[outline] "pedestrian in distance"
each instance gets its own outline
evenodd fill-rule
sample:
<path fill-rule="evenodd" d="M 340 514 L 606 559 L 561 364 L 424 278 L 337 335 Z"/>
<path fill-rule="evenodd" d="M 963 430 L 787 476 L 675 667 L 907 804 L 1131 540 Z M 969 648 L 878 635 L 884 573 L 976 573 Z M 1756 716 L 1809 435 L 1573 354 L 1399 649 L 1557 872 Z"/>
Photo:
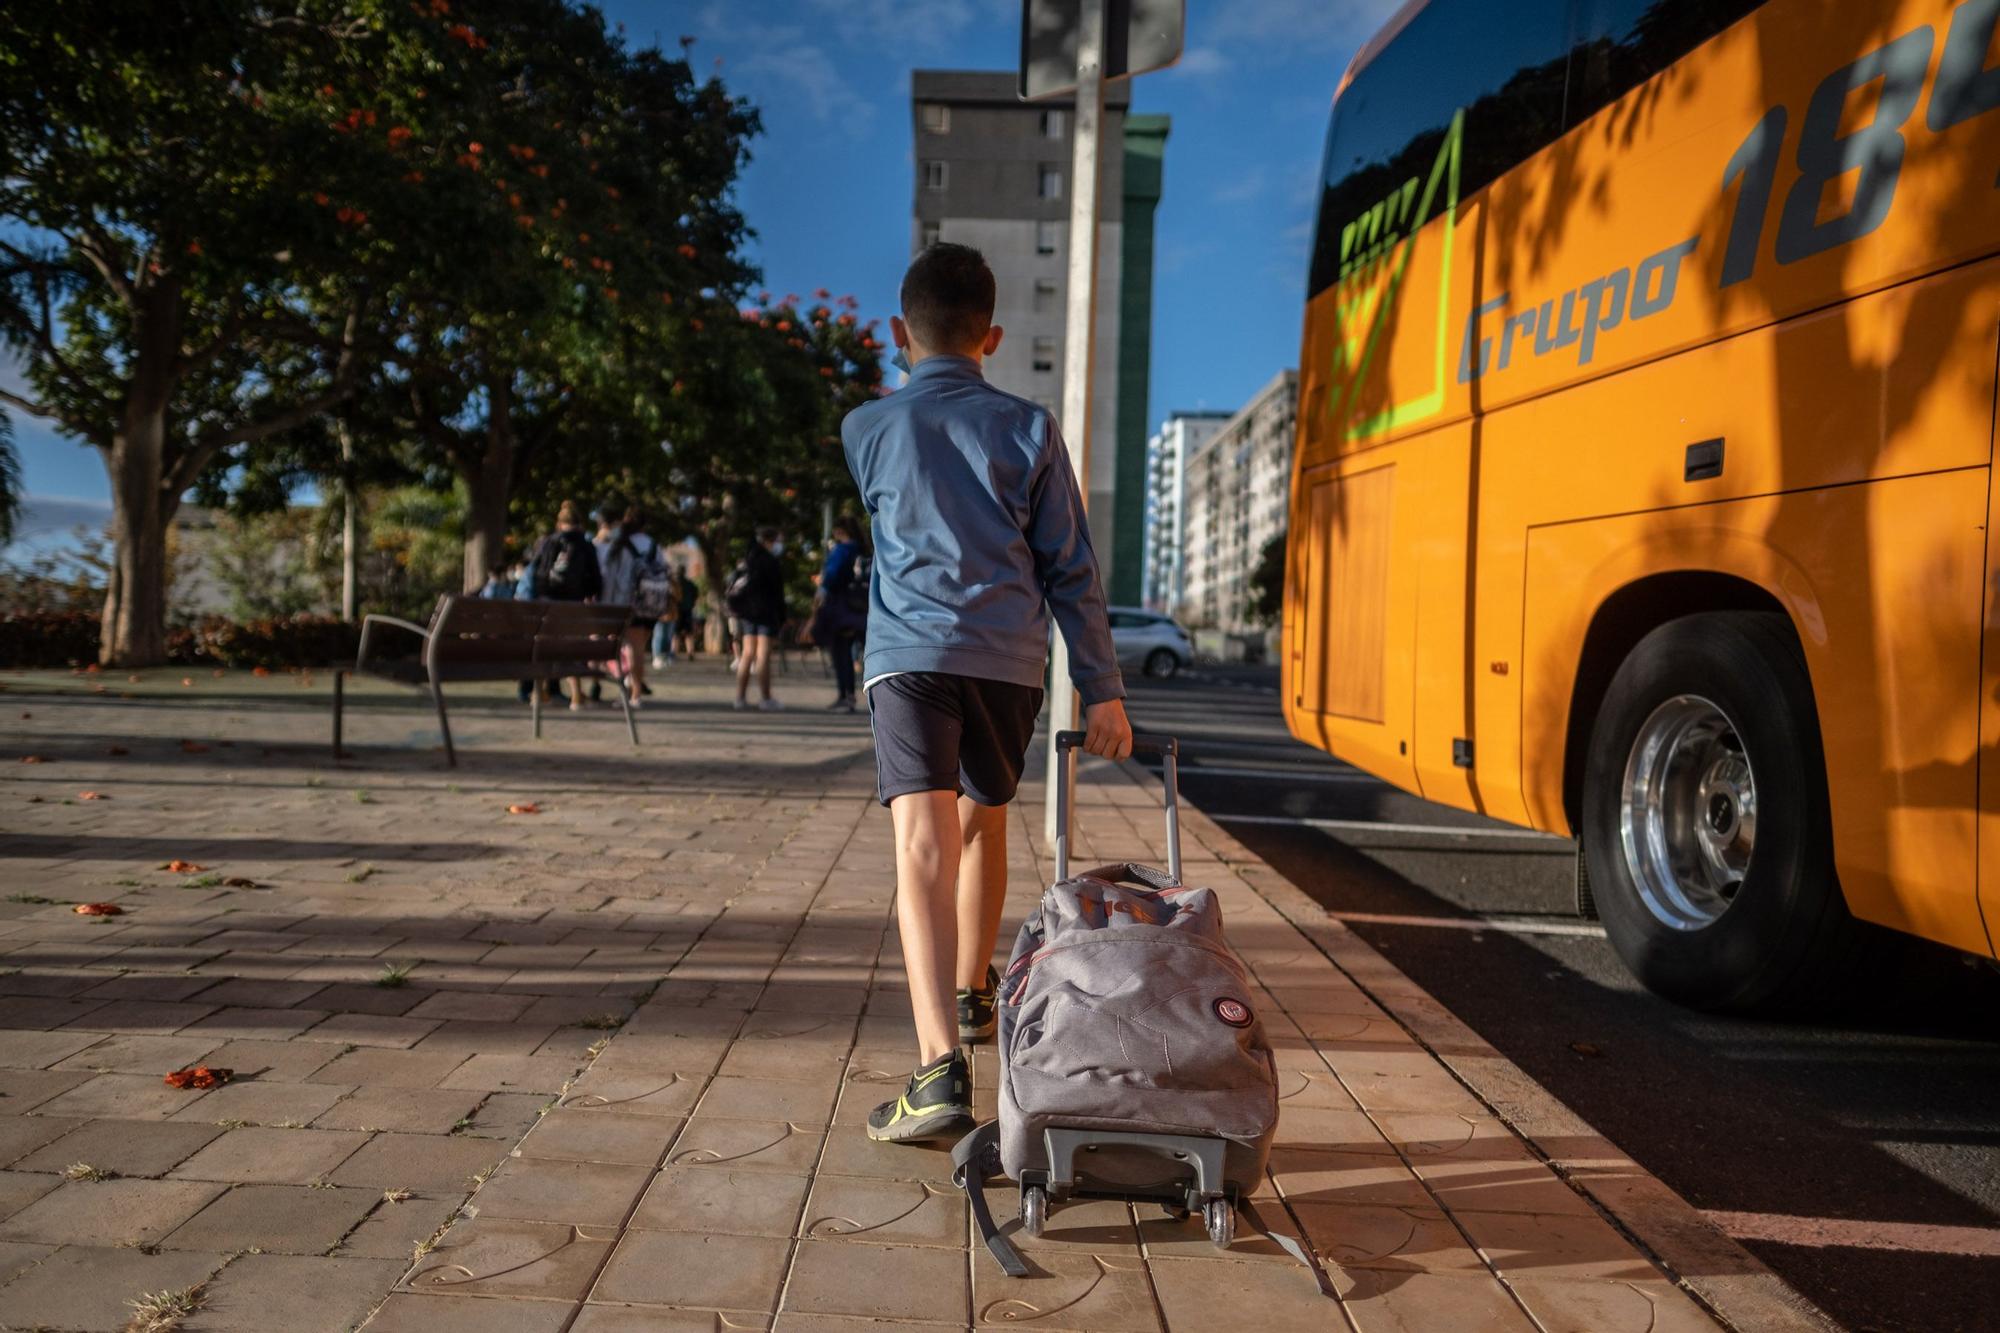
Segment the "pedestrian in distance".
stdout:
<path fill-rule="evenodd" d="M 832 540 L 819 577 L 810 632 L 815 643 L 830 655 L 838 694 L 828 711 L 855 712 L 855 679 L 854 644 L 867 619 L 869 588 L 859 521 L 844 514 L 832 523 Z"/>
<path fill-rule="evenodd" d="M 632 609 L 620 666 L 622 680 L 632 706 L 638 707 L 643 696 L 652 694 L 645 682 L 647 643 L 665 608 L 660 604 L 659 582 L 664 576 L 663 560 L 654 539 L 644 531 L 644 516 L 639 507 L 614 498 L 599 510 L 599 531 L 594 543 L 603 573 L 605 588 L 602 599 L 608 604 L 624 605 Z"/>
<path fill-rule="evenodd" d="M 533 593 L 541 599 L 557 601 L 589 601 L 597 599 L 603 590 L 602 575 L 594 545 L 582 530 L 577 509 L 573 502 L 564 500 L 559 507 L 556 530 L 543 539 L 530 563 Z M 567 680 L 571 711 L 580 711 L 585 707 L 581 678 L 572 677 Z"/>
<path fill-rule="evenodd" d="M 895 844 L 898 923 L 916 1027 L 918 1064 L 901 1095 L 876 1107 L 865 1124 L 870 1139 L 899 1142 L 957 1136 L 973 1126 L 969 1064 L 960 1045 L 993 1033 L 998 976 L 991 966 L 1006 890 L 1006 822 L 1041 706 L 1051 616 L 1069 646 L 1071 678 L 1084 703 L 1087 751 L 1122 760 L 1133 746 L 1101 581 L 1069 455 L 1050 411 L 986 383 L 981 363 L 1000 346 L 993 274 L 977 249 L 944 242 L 925 248 L 906 272 L 891 336 L 910 366 L 904 388 L 851 411 L 841 426 L 845 456 L 872 520 L 875 551 L 866 666 L 881 802 L 891 810 Z"/>
<path fill-rule="evenodd" d="M 738 711 L 749 708 L 748 691 L 753 675 L 759 690 L 759 708 L 770 712 L 782 707 L 771 694 L 771 646 L 785 617 L 781 556 L 784 545 L 780 532 L 774 527 L 761 527 L 732 574 L 725 591 L 725 606 L 737 624 L 737 652 L 735 662 L 736 695 L 734 706 Z"/>

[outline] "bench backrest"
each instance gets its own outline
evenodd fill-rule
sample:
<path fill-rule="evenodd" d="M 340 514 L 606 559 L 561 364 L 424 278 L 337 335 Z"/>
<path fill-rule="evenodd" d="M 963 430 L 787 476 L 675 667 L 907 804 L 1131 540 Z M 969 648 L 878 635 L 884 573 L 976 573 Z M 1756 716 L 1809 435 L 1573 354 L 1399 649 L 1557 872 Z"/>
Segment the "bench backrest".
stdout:
<path fill-rule="evenodd" d="M 618 658 L 630 617 L 630 607 L 557 601 L 491 599 L 468 595 L 442 596 L 430 623 L 432 660 L 440 666 L 471 667 L 484 664 L 590 664 Z"/>

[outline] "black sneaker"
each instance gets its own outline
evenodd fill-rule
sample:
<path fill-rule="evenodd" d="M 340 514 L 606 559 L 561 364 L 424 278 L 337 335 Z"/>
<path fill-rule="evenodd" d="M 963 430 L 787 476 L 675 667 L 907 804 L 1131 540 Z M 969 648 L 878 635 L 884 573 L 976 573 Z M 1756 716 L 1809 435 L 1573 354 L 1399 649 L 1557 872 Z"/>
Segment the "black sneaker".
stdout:
<path fill-rule="evenodd" d="M 897 1098 L 879 1105 L 868 1117 L 866 1128 L 870 1139 L 886 1142 L 903 1142 L 960 1136 L 974 1127 L 969 1066 L 962 1052 L 953 1051 L 915 1070 L 904 1092 Z"/>
<path fill-rule="evenodd" d="M 989 964 L 984 985 L 975 989 L 958 989 L 957 994 L 957 1013 L 958 1031 L 961 1042 L 972 1042 L 992 1037 L 996 1027 L 996 1005 L 998 977 L 996 969 Z"/>

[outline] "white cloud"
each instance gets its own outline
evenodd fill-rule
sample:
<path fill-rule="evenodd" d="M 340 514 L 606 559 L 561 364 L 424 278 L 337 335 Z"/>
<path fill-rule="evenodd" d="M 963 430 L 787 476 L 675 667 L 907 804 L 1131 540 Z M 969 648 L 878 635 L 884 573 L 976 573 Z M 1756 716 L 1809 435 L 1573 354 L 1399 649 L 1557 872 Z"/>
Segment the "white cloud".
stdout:
<path fill-rule="evenodd" d="M 817 120 L 865 122 L 873 118 L 874 106 L 861 96 L 845 78 L 838 63 L 821 47 L 804 40 L 758 48 L 755 53 L 736 62 L 737 73 L 760 84 L 758 100 L 765 107 L 781 106 L 795 96 L 804 100 Z"/>
<path fill-rule="evenodd" d="M 1190 32 L 1221 45 L 1236 43 L 1278 43 L 1290 49 L 1349 47 L 1367 39 L 1401 7 L 1404 0 L 1219 0 L 1205 16 L 1190 17 Z"/>
<path fill-rule="evenodd" d="M 1184 51 L 1180 59 L 1172 68 L 1171 72 L 1189 77 L 1204 78 L 1226 74 L 1232 68 L 1232 62 L 1213 46 L 1198 46 Z"/>

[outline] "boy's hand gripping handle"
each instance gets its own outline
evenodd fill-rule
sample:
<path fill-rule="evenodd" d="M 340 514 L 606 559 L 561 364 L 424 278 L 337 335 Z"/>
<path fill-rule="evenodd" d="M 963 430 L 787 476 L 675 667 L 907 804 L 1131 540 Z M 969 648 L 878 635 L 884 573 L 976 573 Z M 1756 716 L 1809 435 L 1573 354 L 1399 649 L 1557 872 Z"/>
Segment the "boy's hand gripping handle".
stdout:
<path fill-rule="evenodd" d="M 1076 753 L 1084 744 L 1085 732 L 1078 730 L 1064 730 L 1055 735 L 1058 758 L 1056 805 L 1055 872 L 1057 882 L 1068 878 L 1070 842 L 1077 760 Z M 1182 866 L 1178 812 L 1177 774 L 1178 742 L 1176 738 L 1158 733 L 1133 732 L 1133 755 L 1148 751 L 1158 753 L 1162 759 L 1165 794 L 1165 815 L 1168 839 L 1168 872 L 1175 885 L 1182 883 Z"/>

